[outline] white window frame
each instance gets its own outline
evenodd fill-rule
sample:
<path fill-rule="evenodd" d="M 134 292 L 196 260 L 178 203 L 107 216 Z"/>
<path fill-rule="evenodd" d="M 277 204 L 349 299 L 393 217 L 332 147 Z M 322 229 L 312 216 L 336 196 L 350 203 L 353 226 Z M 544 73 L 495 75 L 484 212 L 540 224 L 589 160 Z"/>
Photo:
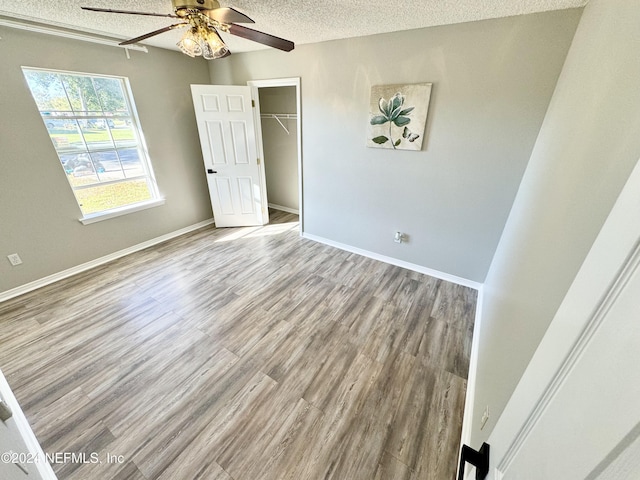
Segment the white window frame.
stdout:
<path fill-rule="evenodd" d="M 136 138 L 136 145 L 128 148 L 136 148 L 144 173 L 138 176 L 109 181 L 103 181 L 86 185 L 72 185 L 69 180 L 69 185 L 74 193 L 78 207 L 83 210 L 75 194 L 76 191 L 101 185 L 114 184 L 144 179 L 151 195 L 150 199 L 92 213 L 83 214 L 79 221 L 85 225 L 162 205 L 166 202 L 159 191 L 148 150 L 142 130 L 130 84 L 127 77 L 71 71 L 22 66 L 23 75 L 29 71 L 38 71 L 61 75 L 72 75 L 93 78 L 101 78 L 116 79 L 120 81 L 129 112 L 129 114 L 120 116 L 131 120 L 131 127 Z M 118 116 L 98 115 L 79 115 L 69 112 L 63 116 L 56 116 L 50 117 L 39 111 L 46 129 L 47 119 L 62 119 L 71 121 L 80 120 L 102 120 L 106 122 L 110 119 L 118 119 Z M 119 149 L 112 136 L 113 148 L 90 149 L 81 134 L 82 141 L 85 147 L 85 152 L 68 152 L 60 151 L 56 146 L 52 137 L 50 137 L 60 164 L 63 169 L 60 156 L 69 153 L 85 153 L 115 151 Z"/>

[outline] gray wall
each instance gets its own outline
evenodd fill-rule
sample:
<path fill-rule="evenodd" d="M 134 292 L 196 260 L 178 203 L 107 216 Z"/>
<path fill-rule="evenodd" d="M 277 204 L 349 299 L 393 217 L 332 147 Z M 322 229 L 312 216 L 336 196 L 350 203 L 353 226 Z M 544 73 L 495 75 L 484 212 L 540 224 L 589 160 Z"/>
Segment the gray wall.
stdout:
<path fill-rule="evenodd" d="M 476 281 L 483 281 L 494 253 L 582 10 L 572 10 L 453 25 L 299 46 L 291 53 L 269 50 L 234 55 L 210 66 L 212 83 L 245 85 L 248 80 L 301 76 L 305 232 L 328 239 Z M 433 87 L 425 140 L 422 152 L 394 151 L 365 148 L 371 85 L 433 82 Z M 392 241 L 395 230 L 405 231 L 410 237 L 409 243 L 397 244 Z"/>
<path fill-rule="evenodd" d="M 262 118 L 262 130 L 265 172 L 267 187 L 267 196 L 269 204 L 273 204 L 295 210 L 299 210 L 297 138 L 297 121 L 283 119 L 279 120 L 287 127 L 288 134 L 275 119 L 268 119 Z M 296 113 L 296 87 L 289 86 L 287 87 L 265 87 L 259 89 L 259 97 L 261 113 Z"/>
<path fill-rule="evenodd" d="M 485 284 L 472 436 L 474 445 L 479 446 L 489 435 L 558 308 L 640 154 L 640 61 L 638 55 L 640 48 L 640 3 L 636 0 L 591 0 L 585 9 L 528 165 Z M 479 420 L 487 404 L 492 415 L 486 428 L 480 431 Z"/>
<path fill-rule="evenodd" d="M 206 61 L 191 59 L 180 53 L 151 48 L 148 54 L 133 51 L 128 61 L 123 49 L 2 28 L 0 46 L 0 123 L 0 292 L 5 291 L 212 217 L 208 196 L 189 85 L 210 82 Z M 20 66 L 26 66 L 125 76 L 129 79 L 161 193 L 166 197 L 166 205 L 85 226 L 78 222 L 81 214 L 21 71 Z M 25 263 L 12 268 L 5 255 L 18 252 Z"/>

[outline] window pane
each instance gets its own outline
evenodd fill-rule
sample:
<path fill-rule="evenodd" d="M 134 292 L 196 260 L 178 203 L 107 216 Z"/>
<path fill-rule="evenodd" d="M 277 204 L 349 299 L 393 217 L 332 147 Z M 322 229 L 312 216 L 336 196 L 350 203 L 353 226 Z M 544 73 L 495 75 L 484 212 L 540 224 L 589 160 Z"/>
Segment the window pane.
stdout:
<path fill-rule="evenodd" d="M 56 120 L 56 122 L 52 128 L 48 128 L 49 134 L 56 149 L 59 153 L 82 152 L 86 151 L 84 140 L 76 120 L 75 119 L 63 120 Z M 50 119 L 46 119 L 45 124 L 49 127 L 48 123 L 52 123 Z"/>
<path fill-rule="evenodd" d="M 83 76 L 71 75 L 61 75 L 61 79 L 74 115 L 102 115 L 102 109 L 99 100 L 92 83 L 91 78 Z"/>
<path fill-rule="evenodd" d="M 120 182 L 115 184 L 103 185 L 77 190 L 75 192 L 76 197 L 84 215 L 88 214 L 132 204 L 152 199 L 152 195 L 145 179 L 141 180 L 136 180 Z"/>
<path fill-rule="evenodd" d="M 122 83 L 118 79 L 106 78 L 94 78 L 94 84 L 102 106 L 105 115 L 109 116 L 118 115 L 128 115 L 129 113 L 123 91 L 122 90 Z"/>
<path fill-rule="evenodd" d="M 115 141 L 116 147 L 129 147 L 136 146 L 138 143 L 133 125 L 131 119 L 124 119 L 114 119 L 109 122 L 111 130 L 111 133 Z"/>
<path fill-rule="evenodd" d="M 100 181 L 107 182 L 115 180 L 124 179 L 125 177 L 123 169 L 120 160 L 116 151 L 108 151 L 104 152 L 94 152 L 90 154 L 97 170 Z"/>
<path fill-rule="evenodd" d="M 83 136 L 86 146 L 89 151 L 101 149 L 107 149 L 114 148 L 114 144 L 109 131 L 107 124 L 103 119 L 93 119 L 83 120 L 79 119 L 77 121 Z"/>
<path fill-rule="evenodd" d="M 40 71 L 25 71 L 25 76 L 38 108 L 43 114 L 49 115 L 51 111 L 66 112 L 71 112 L 71 107 L 67 98 L 65 90 L 61 82 L 58 74 L 50 72 Z"/>
<path fill-rule="evenodd" d="M 61 135 L 74 132 L 69 132 L 69 130 L 74 130 L 76 126 L 75 120 L 62 117 L 57 117 L 50 115 L 46 115 L 48 116 L 43 116 L 43 120 L 50 134 Z"/>
<path fill-rule="evenodd" d="M 118 151 L 125 173 L 128 178 L 140 176 L 146 173 L 138 151 L 139 150 L 132 148 L 127 149 L 122 149 Z"/>
<path fill-rule="evenodd" d="M 87 185 L 97 183 L 99 182 L 98 172 L 89 154 L 85 153 L 81 154 L 64 154 L 60 155 L 61 162 L 66 173 L 70 184 L 74 187 Z"/>

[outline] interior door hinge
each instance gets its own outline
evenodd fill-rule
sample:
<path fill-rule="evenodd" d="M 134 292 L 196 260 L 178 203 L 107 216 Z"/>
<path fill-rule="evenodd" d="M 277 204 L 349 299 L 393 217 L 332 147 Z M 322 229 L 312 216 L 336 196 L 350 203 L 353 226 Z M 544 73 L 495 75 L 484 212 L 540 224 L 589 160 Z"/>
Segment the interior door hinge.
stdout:
<path fill-rule="evenodd" d="M 257 164 L 260 165 L 260 158 L 257 158 Z"/>
<path fill-rule="evenodd" d="M 255 102 L 252 98 L 251 103 L 252 107 L 255 108 Z"/>

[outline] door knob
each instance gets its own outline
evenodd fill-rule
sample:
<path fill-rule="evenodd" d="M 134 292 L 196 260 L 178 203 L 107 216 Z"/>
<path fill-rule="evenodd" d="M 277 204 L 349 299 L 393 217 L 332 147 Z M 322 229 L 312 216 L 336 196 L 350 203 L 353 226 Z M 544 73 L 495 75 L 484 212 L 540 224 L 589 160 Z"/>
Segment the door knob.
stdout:
<path fill-rule="evenodd" d="M 212 169 L 207 169 L 207 173 L 210 174 L 214 174 L 218 172 L 216 171 L 215 171 Z"/>

